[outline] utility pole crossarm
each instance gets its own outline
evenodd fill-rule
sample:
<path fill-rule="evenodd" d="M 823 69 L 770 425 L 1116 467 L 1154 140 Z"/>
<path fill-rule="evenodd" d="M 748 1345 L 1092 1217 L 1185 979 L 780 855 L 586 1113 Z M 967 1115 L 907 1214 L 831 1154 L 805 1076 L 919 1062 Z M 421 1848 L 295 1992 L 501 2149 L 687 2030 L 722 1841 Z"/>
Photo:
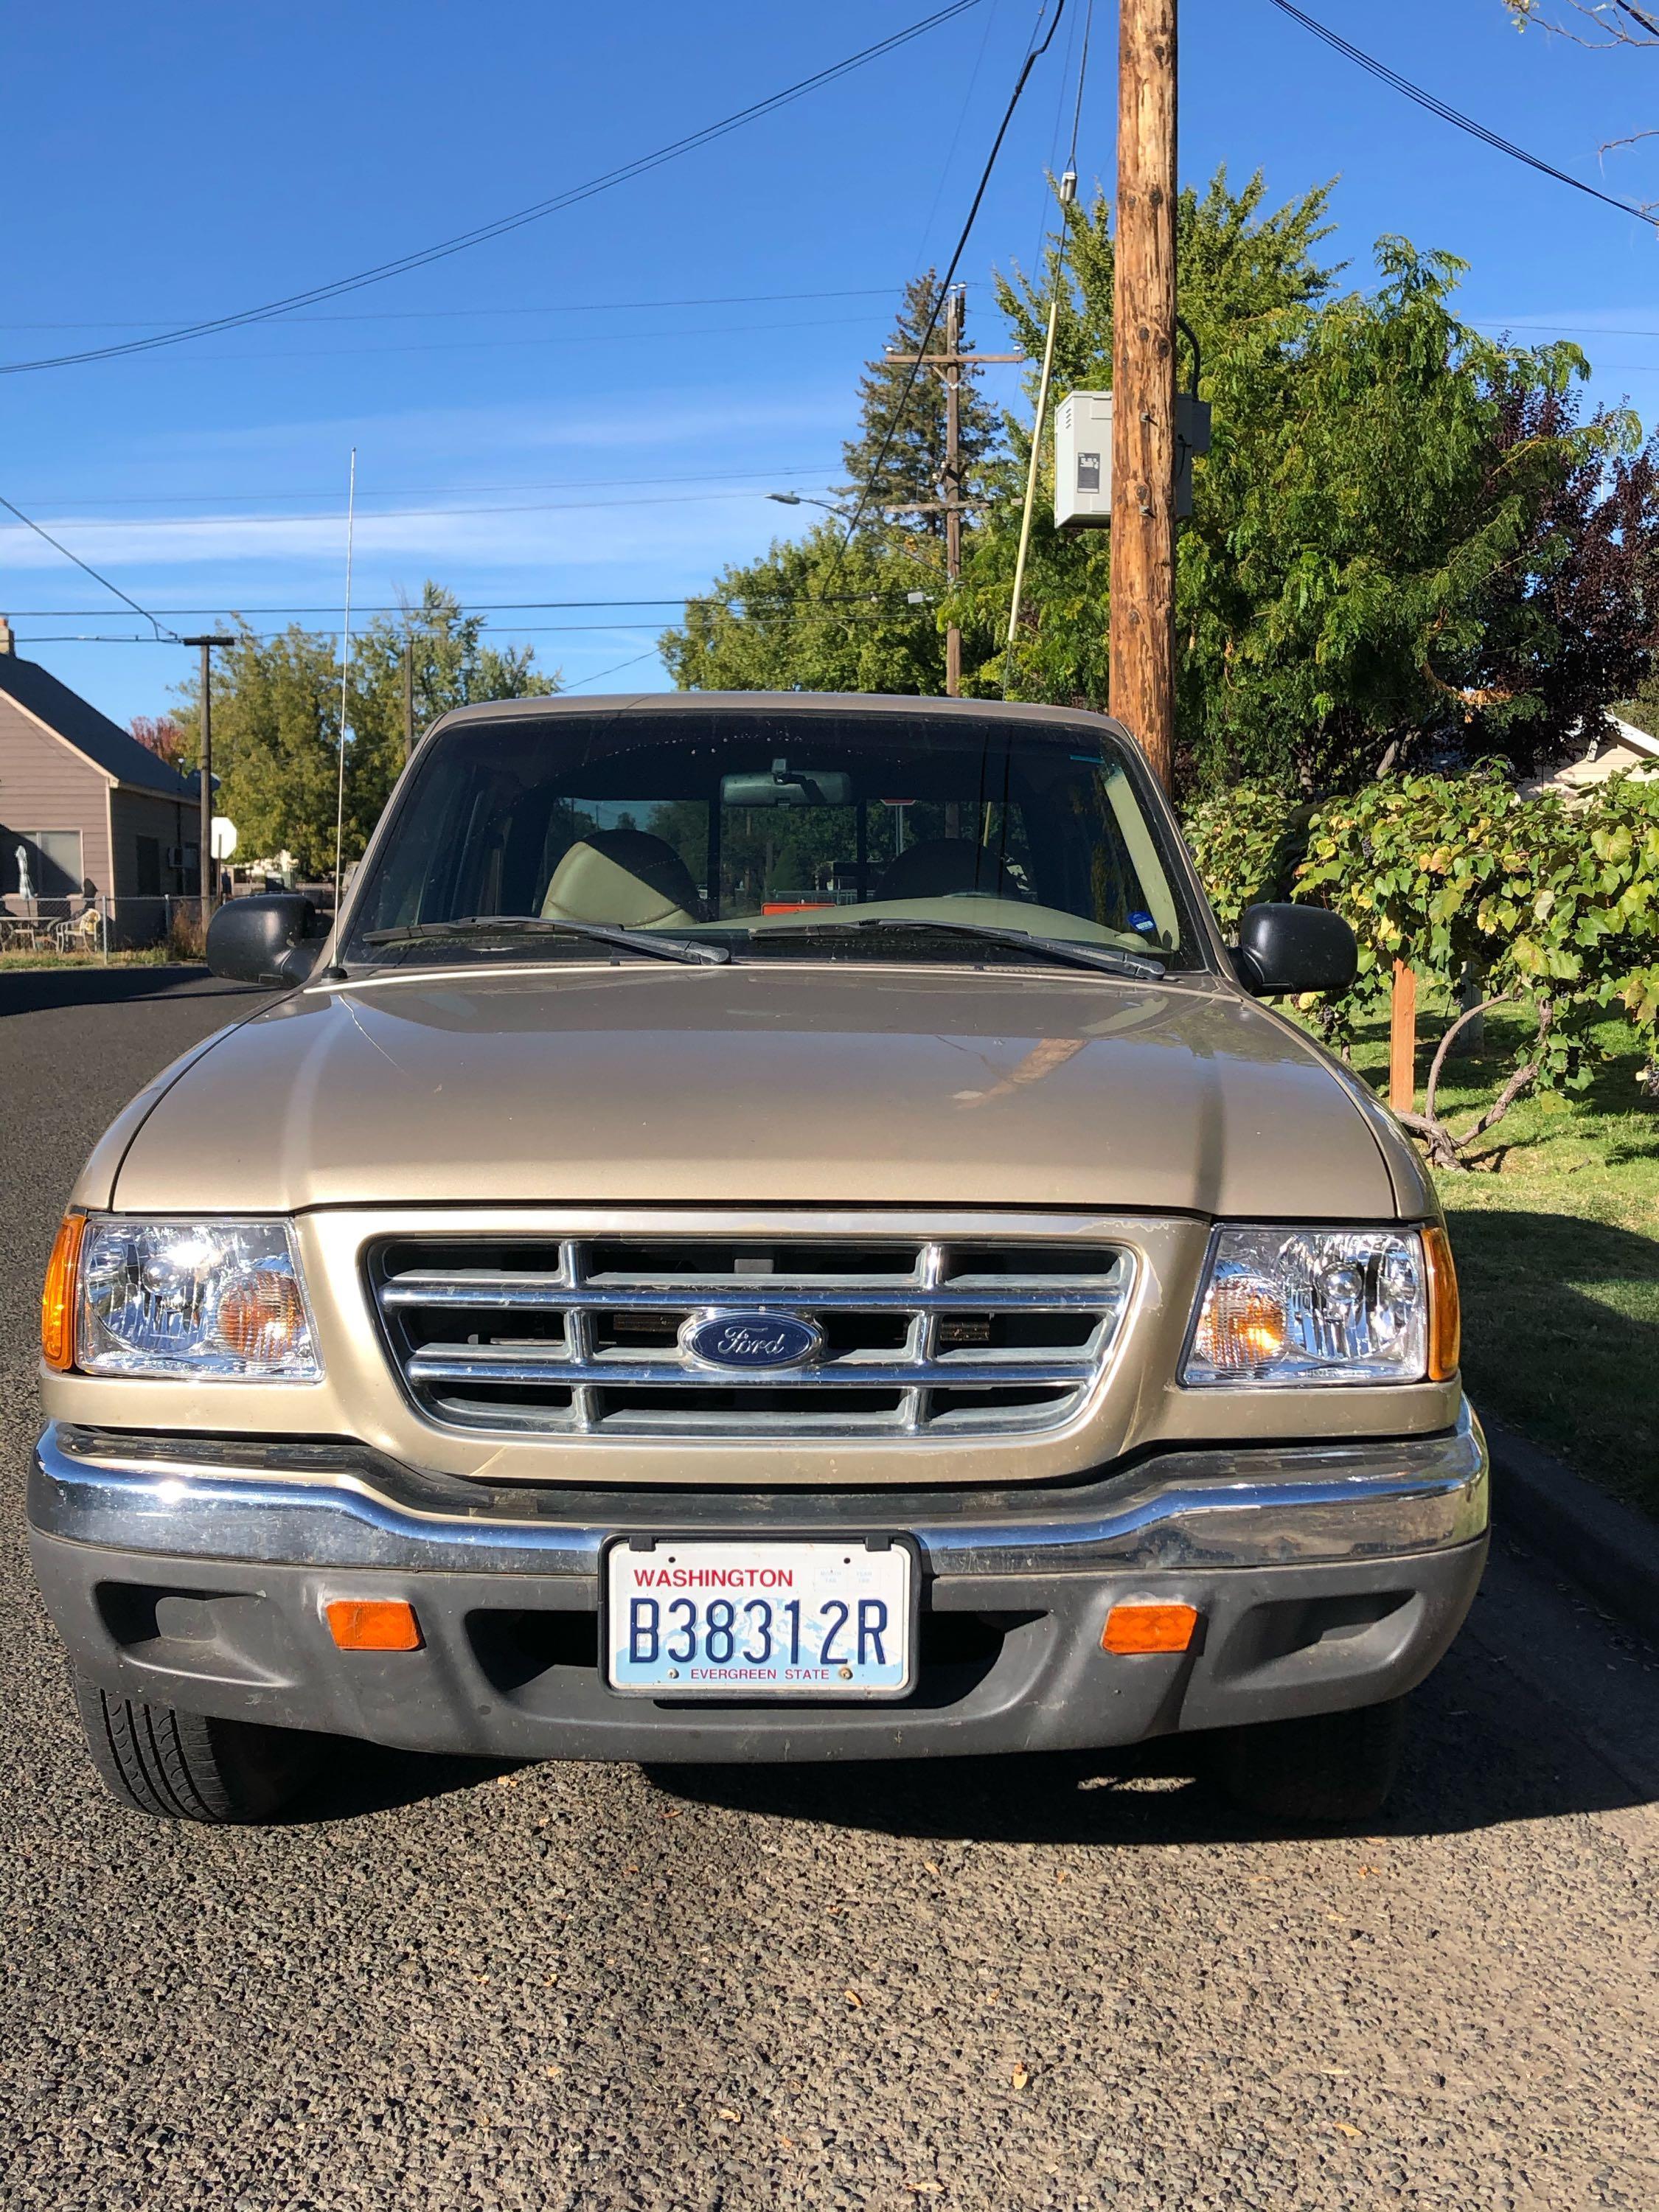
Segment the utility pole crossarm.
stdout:
<path fill-rule="evenodd" d="M 1030 358 L 1022 353 L 996 354 L 957 351 L 908 356 L 890 352 L 884 357 L 887 363 L 896 365 L 920 365 L 941 368 L 963 368 L 976 365 L 1024 362 Z"/>

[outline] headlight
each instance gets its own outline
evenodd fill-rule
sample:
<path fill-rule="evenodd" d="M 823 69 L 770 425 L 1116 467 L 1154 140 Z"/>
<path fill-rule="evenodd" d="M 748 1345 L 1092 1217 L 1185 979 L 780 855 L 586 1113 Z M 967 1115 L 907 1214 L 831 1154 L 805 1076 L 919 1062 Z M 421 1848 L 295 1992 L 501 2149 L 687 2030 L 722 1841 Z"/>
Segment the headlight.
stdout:
<path fill-rule="evenodd" d="M 1188 1385 L 1268 1387 L 1412 1382 L 1450 1375 L 1456 1364 L 1455 1285 L 1443 1231 L 1417 1229 L 1318 1231 L 1285 1226 L 1223 1229 L 1213 1240 L 1200 1311 L 1181 1379 Z M 1451 1300 L 1451 1334 L 1434 1308 Z"/>
<path fill-rule="evenodd" d="M 298 1255 L 288 1224 L 271 1221 L 161 1221 L 107 1216 L 88 1219 L 81 1247 L 76 1364 L 86 1373 L 246 1380 L 312 1380 L 320 1373 Z"/>

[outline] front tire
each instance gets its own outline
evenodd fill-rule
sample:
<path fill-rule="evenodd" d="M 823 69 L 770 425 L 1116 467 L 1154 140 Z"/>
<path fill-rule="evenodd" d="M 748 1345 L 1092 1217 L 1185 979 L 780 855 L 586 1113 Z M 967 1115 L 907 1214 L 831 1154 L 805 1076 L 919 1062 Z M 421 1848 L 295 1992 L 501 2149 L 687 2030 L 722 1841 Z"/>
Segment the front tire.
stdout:
<path fill-rule="evenodd" d="M 1289 1825 L 1352 1826 L 1372 1822 L 1383 1812 L 1396 1776 L 1405 1739 L 1407 1701 L 1403 1698 L 1367 1707 L 1231 1729 L 1219 1734 L 1215 1744 L 1215 1778 L 1235 1806 L 1249 1814 Z"/>
<path fill-rule="evenodd" d="M 73 1674 L 76 1698 L 93 1765 L 110 1793 L 128 1808 L 157 1817 L 214 1825 L 254 1824 L 271 1820 L 288 1806 L 308 1782 L 316 1765 L 316 1740 L 292 1731 L 216 1718 L 111 1693 L 77 1668 Z"/>

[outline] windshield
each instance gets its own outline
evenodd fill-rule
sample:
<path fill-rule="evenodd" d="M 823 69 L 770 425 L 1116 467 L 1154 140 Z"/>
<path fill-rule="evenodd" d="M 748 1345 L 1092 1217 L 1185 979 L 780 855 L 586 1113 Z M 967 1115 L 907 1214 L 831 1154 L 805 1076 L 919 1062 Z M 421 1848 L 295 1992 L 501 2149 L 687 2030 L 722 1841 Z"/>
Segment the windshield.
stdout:
<path fill-rule="evenodd" d="M 1088 725 L 1038 724 L 994 714 L 792 710 L 787 705 L 760 709 L 617 710 L 459 723 L 424 751 L 353 910 L 348 961 L 619 957 L 576 930 L 524 929 L 530 920 L 724 943 L 738 958 L 900 957 L 951 962 L 1030 958 L 1040 939 L 1110 947 L 1174 967 L 1202 965 L 1198 939 L 1167 853 L 1165 826 L 1145 806 L 1114 738 Z M 439 927 L 513 917 L 517 930 Z"/>

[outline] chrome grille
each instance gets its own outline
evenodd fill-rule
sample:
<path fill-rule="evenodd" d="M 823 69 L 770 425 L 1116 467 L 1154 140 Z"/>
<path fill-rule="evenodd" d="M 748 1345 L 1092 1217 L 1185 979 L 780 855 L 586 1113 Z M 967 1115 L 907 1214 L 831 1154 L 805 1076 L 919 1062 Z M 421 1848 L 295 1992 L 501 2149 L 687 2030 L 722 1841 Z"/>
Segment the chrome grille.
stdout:
<path fill-rule="evenodd" d="M 578 1238 L 402 1237 L 368 1254 L 371 1286 L 394 1355 L 414 1400 L 431 1419 L 453 1425 L 569 1435 L 788 1437 L 887 1434 L 1022 1434 L 1060 1425 L 1080 1407 L 1104 1367 L 1133 1283 L 1133 1259 L 1117 1247 L 994 1241 L 862 1240 L 856 1244 L 796 1235 L 761 1243 L 634 1236 Z M 712 1370 L 681 1348 L 680 1331 L 708 1310 L 806 1319 L 823 1336 L 811 1363 L 774 1370 Z"/>

